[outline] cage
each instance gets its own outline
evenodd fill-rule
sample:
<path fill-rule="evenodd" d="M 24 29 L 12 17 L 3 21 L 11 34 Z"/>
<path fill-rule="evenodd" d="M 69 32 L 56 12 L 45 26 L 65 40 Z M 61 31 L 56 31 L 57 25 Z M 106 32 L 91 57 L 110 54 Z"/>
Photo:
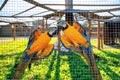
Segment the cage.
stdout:
<path fill-rule="evenodd" d="M 120 22 L 120 0 L 0 0 L 0 80 L 18 79 L 25 80 L 120 80 Z"/>

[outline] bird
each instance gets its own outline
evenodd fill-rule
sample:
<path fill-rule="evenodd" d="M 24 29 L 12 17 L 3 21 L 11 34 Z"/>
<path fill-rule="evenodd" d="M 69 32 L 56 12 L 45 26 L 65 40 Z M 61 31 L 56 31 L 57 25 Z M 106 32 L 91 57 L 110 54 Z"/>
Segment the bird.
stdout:
<path fill-rule="evenodd" d="M 80 34 L 82 34 L 82 36 L 86 39 L 89 44 L 90 45 L 86 48 L 85 46 L 81 46 L 81 47 L 88 56 L 91 56 L 92 52 L 92 46 L 89 38 L 87 34 L 86 27 L 79 23 L 80 22 L 74 21 L 73 26 L 73 27 L 77 29 Z"/>
<path fill-rule="evenodd" d="M 58 26 L 61 26 L 62 28 L 63 34 L 65 34 L 61 36 L 61 40 L 63 44 L 66 48 L 73 47 L 77 47 L 75 48 L 79 47 L 83 47 L 82 48 L 84 51 L 85 52 L 88 54 L 91 54 L 91 45 L 88 37 L 85 31 L 87 31 L 76 22 L 73 23 L 73 25 L 72 27 L 69 23 L 68 25 L 68 22 L 63 22 L 62 20 L 61 24 L 59 21 Z"/>
<path fill-rule="evenodd" d="M 30 60 L 33 56 L 35 56 L 36 53 L 34 53 L 30 55 L 25 51 L 28 50 L 29 50 L 31 46 L 34 42 L 35 41 L 36 41 L 41 34 L 40 28 L 39 27 L 31 33 L 29 39 L 27 46 L 23 53 L 23 64 L 27 63 L 29 59 Z"/>
<path fill-rule="evenodd" d="M 41 33 L 39 28 L 37 29 L 33 32 L 31 34 L 29 38 L 28 44 L 26 48 L 23 53 L 23 55 L 20 60 L 18 64 L 17 65 L 12 77 L 10 78 L 13 79 L 19 79 L 22 75 L 22 74 L 27 67 L 30 68 L 31 68 L 31 63 L 37 61 L 35 60 L 40 60 L 42 57 L 42 59 L 47 57 L 52 53 L 54 46 L 53 44 L 49 44 L 49 41 L 50 43 L 52 37 L 57 34 L 58 34 L 59 30 L 57 30 L 58 28 L 54 30 L 50 31 L 51 30 L 47 31 L 46 31 L 42 33 Z"/>
<path fill-rule="evenodd" d="M 52 38 L 48 36 L 48 32 L 44 32 L 46 33 L 43 33 L 39 36 L 37 38 L 30 47 L 30 49 L 25 51 L 28 52 L 26 53 L 30 55 L 31 54 L 39 51 L 39 53 L 37 53 L 37 56 L 41 56 L 39 55 L 44 51 L 42 50 L 46 50 L 44 49 L 51 47 L 49 48 L 53 48 L 53 45 L 50 45 L 49 43 L 51 39 Z M 46 52 L 45 54 L 47 54 Z"/>
<path fill-rule="evenodd" d="M 22 75 L 22 74 L 27 67 L 30 68 L 30 67 L 31 63 L 30 65 L 31 60 L 33 57 L 33 55 L 34 57 L 36 53 L 34 53 L 30 55 L 29 56 L 26 52 L 27 49 L 30 49 L 31 45 L 33 44 L 36 39 L 37 41 L 37 39 L 41 34 L 40 30 L 38 27 L 37 29 L 33 31 L 30 35 L 28 43 L 26 48 L 23 52 L 23 56 L 21 57 L 19 62 L 17 63 L 19 64 L 16 64 L 15 70 L 12 76 L 11 75 L 11 79 L 19 79 Z"/>
<path fill-rule="evenodd" d="M 95 61 L 94 55 L 93 54 L 92 47 L 90 41 L 90 40 L 87 35 L 87 33 L 85 27 L 78 22 L 73 22 L 73 26 L 72 26 L 65 21 L 63 22 L 62 20 L 61 24 L 59 21 L 58 25 L 63 28 L 61 28 L 64 35 L 61 35 L 61 41 L 66 48 L 68 48 L 74 52 L 79 55 L 82 55 L 86 60 L 90 68 L 92 73 L 95 80 L 102 80 L 102 78 L 100 74 L 100 72 Z"/>

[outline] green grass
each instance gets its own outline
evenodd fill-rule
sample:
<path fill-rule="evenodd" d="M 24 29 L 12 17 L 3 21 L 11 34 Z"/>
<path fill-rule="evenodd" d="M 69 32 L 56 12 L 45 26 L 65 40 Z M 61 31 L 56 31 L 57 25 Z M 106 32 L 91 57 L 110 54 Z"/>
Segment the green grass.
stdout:
<path fill-rule="evenodd" d="M 96 49 L 98 48 L 93 48 L 94 54 L 100 57 L 100 59 L 96 60 L 97 63 L 103 78 L 103 80 L 120 80 L 120 48 L 116 48 L 104 45 L 103 44 L 104 48 L 101 50 Z M 92 45 L 95 46 L 97 46 L 97 41 L 92 41 Z"/>
<path fill-rule="evenodd" d="M 72 52 L 66 53 L 65 52 L 58 54 L 59 53 L 55 50 L 54 49 L 52 53 L 48 58 L 41 60 L 43 61 L 38 61 L 32 64 L 32 66 L 30 70 L 28 69 L 27 68 L 23 75 L 21 79 L 24 80 L 61 80 L 93 80 L 90 70 L 88 66 L 82 56 L 80 56 Z M 19 60 L 23 53 L 23 52 L 27 45 L 27 40 L 18 40 L 14 41 L 8 42 L 4 44 L 0 44 L 0 80 L 4 80 L 9 79 L 14 70 L 14 66 Z M 102 50 L 98 50 L 97 48 L 93 48 L 94 54 L 99 57 L 96 61 L 100 71 L 103 78 L 103 80 L 120 80 L 120 49 L 118 49 L 107 46 L 104 45 L 104 49 Z M 96 41 L 92 41 L 92 45 L 95 46 L 97 46 L 97 42 Z M 53 42 L 57 40 L 55 39 L 57 38 L 53 39 L 52 40 L 50 43 L 55 43 Z"/>

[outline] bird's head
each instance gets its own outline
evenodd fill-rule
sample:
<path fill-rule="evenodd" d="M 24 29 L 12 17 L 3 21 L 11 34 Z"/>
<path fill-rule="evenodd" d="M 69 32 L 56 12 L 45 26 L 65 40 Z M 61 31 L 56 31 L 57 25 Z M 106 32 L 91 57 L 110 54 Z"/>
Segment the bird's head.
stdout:
<path fill-rule="evenodd" d="M 57 22 L 57 26 L 59 27 L 56 27 L 60 30 L 64 30 L 68 28 L 68 25 L 65 23 L 68 23 L 64 20 L 58 20 Z"/>

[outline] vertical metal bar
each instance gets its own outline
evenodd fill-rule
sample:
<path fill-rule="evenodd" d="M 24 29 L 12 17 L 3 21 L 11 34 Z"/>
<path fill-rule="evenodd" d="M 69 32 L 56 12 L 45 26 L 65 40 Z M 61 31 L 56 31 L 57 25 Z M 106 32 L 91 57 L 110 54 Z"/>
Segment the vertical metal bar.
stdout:
<path fill-rule="evenodd" d="M 16 26 L 14 25 L 12 25 L 13 33 L 13 40 L 17 39 L 16 38 Z"/>
<path fill-rule="evenodd" d="M 88 13 L 88 21 L 89 25 L 88 30 L 88 36 L 90 40 L 91 37 L 91 18 L 90 20 L 91 13 Z"/>
<path fill-rule="evenodd" d="M 107 39 L 107 37 L 108 33 L 107 35 L 108 29 L 107 28 L 107 24 L 108 23 L 104 22 L 103 33 L 104 35 L 103 36 L 104 44 L 108 43 L 107 42 L 108 37 Z"/>
<path fill-rule="evenodd" d="M 66 12 L 65 18 L 68 23 L 72 26 L 73 24 L 73 13 L 71 12 Z M 65 5 L 66 10 L 70 11 L 71 10 L 73 9 L 73 0 L 65 0 L 66 7 Z"/>
<path fill-rule="evenodd" d="M 60 53 L 60 32 L 58 35 L 58 53 Z"/>
<path fill-rule="evenodd" d="M 101 39 L 101 47 L 103 50 L 103 33 L 102 35 L 103 31 L 103 27 L 102 25 L 102 29 L 100 33 Z"/>
<path fill-rule="evenodd" d="M 103 39 L 101 34 L 101 47 L 103 50 Z"/>
<path fill-rule="evenodd" d="M 115 42 L 116 44 L 117 42 L 117 23 L 114 23 L 115 30 L 114 30 Z"/>
<path fill-rule="evenodd" d="M 47 17 L 46 19 L 46 30 L 48 26 L 47 21 Z"/>
<path fill-rule="evenodd" d="M 98 20 L 98 30 L 97 28 L 98 36 L 98 49 L 100 49 L 100 20 Z"/>
<path fill-rule="evenodd" d="M 89 21 L 88 33 L 89 40 L 91 37 L 91 20 L 89 18 L 88 22 Z"/>
<path fill-rule="evenodd" d="M 14 26 L 14 40 L 16 40 L 16 26 Z"/>
<path fill-rule="evenodd" d="M 60 39 L 61 35 L 60 37 L 60 31 L 58 34 L 58 53 L 60 53 Z M 59 12 L 59 14 L 59 20 L 61 17 Z"/>
<path fill-rule="evenodd" d="M 43 16 L 42 25 L 42 32 L 44 32 L 44 18 Z"/>

